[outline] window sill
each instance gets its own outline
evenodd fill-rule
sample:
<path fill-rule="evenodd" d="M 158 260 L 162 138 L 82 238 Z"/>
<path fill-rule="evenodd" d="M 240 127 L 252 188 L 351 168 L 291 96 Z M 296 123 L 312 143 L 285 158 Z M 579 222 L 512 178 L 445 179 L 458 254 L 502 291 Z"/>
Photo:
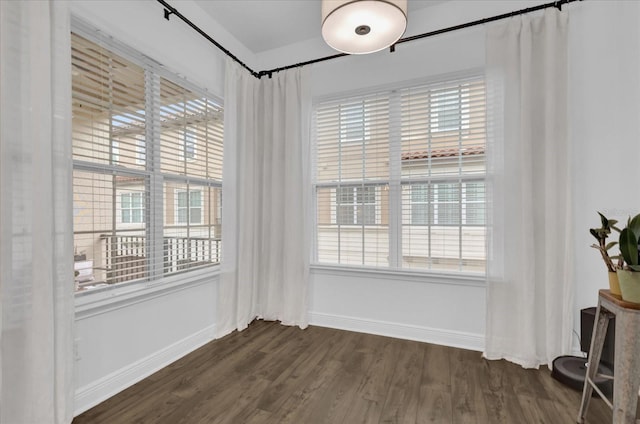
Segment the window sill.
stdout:
<path fill-rule="evenodd" d="M 141 302 L 171 293 L 211 282 L 219 276 L 221 268 L 217 265 L 185 273 L 166 277 L 152 282 L 148 281 L 116 284 L 75 293 L 75 306 L 76 318 L 84 318 L 102 313 L 106 311 Z"/>
<path fill-rule="evenodd" d="M 360 277 L 372 278 L 388 280 L 398 280 L 422 283 L 484 287 L 486 286 L 486 277 L 484 274 L 466 273 L 452 273 L 428 271 L 429 272 L 399 269 L 367 267 L 360 266 L 311 264 L 311 270 L 312 274 Z"/>

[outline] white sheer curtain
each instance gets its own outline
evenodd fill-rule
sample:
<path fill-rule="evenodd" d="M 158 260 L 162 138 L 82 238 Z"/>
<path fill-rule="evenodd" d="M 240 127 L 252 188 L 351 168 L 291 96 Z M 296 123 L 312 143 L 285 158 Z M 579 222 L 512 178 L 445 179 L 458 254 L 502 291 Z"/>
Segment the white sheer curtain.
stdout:
<path fill-rule="evenodd" d="M 523 15 L 487 28 L 486 47 L 489 132 L 488 156 L 490 189 L 489 244 L 486 342 L 484 356 L 490 359 L 506 359 L 526 367 L 550 364 L 554 357 L 570 352 L 573 304 L 570 166 L 570 149 L 567 131 L 567 14 L 548 8 L 542 16 Z"/>
<path fill-rule="evenodd" d="M 70 38 L 69 11 L 67 1 L 0 1 L 0 309 L 1 313 L 0 354 L 0 422 L 13 424 L 54 423 L 70 423 L 73 416 L 73 293 L 74 289 L 70 143 L 71 95 Z"/>
<path fill-rule="evenodd" d="M 234 62 L 228 59 L 226 70 L 223 212 L 223 236 L 224 244 L 218 307 L 218 335 L 222 336 L 235 329 L 243 330 L 255 317 L 279 321 L 287 325 L 308 326 L 307 307 L 309 268 L 311 194 L 310 189 L 310 141 L 309 137 L 310 97 L 307 86 L 307 69 L 296 69 L 274 74 L 272 78 L 256 79 Z"/>

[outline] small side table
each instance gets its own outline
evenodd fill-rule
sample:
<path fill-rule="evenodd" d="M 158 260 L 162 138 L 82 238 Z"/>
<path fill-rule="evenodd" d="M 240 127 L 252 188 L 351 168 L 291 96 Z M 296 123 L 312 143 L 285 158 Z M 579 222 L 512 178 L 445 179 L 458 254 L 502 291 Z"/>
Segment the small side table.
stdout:
<path fill-rule="evenodd" d="M 640 388 L 640 305 L 624 301 L 618 296 L 611 294 L 609 290 L 600 290 L 588 359 L 589 363 L 583 391 L 581 404 L 577 419 L 577 423 L 584 423 L 591 397 L 594 389 L 612 410 L 612 424 L 636 424 L 636 413 L 638 397 L 638 392 Z M 615 341 L 614 372 L 615 376 L 607 376 L 614 380 L 613 403 L 609 401 L 593 382 L 599 365 L 608 323 L 612 316 L 616 317 L 615 328 L 616 336 Z"/>

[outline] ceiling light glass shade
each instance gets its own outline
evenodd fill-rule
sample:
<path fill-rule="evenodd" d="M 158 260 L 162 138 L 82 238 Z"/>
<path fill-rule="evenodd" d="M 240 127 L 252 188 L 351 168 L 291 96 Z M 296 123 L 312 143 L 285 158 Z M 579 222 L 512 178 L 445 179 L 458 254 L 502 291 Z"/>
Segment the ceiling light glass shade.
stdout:
<path fill-rule="evenodd" d="M 407 23 L 407 0 L 322 0 L 322 35 L 328 45 L 339 51 L 351 54 L 366 54 L 382 50 L 394 44 L 405 32 Z"/>

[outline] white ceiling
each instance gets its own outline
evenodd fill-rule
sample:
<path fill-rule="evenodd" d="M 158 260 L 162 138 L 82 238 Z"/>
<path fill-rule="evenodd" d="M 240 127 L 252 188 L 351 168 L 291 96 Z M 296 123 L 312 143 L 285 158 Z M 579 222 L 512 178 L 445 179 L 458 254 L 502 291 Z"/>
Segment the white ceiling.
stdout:
<path fill-rule="evenodd" d="M 321 37 L 321 0 L 195 0 L 197 4 L 251 51 L 256 54 L 305 40 Z M 440 3 L 447 0 L 408 0 L 408 10 L 409 20 L 412 11 L 417 10 Z"/>

